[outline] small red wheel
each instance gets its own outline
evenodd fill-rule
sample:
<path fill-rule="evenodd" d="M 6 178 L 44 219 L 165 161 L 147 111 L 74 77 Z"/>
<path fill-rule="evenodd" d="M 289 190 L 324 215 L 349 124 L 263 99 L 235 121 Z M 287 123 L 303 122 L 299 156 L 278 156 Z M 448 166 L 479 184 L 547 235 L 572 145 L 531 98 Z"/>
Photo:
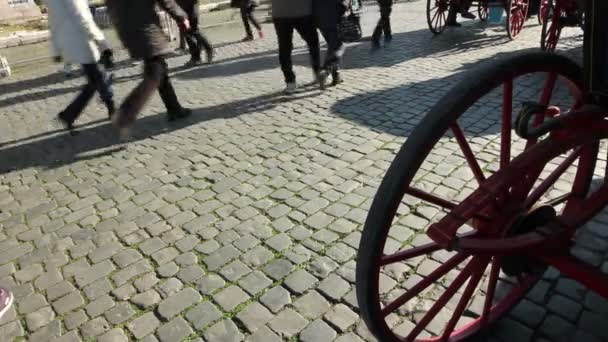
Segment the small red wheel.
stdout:
<path fill-rule="evenodd" d="M 563 12 L 561 8 L 559 3 L 553 1 L 548 4 L 547 9 L 547 16 L 543 24 L 541 34 L 541 50 L 549 52 L 554 52 L 556 49 L 563 27 L 561 23 L 561 19 Z"/>
<path fill-rule="evenodd" d="M 510 39 L 515 39 L 519 34 L 522 30 L 524 26 L 527 19 L 529 6 L 529 0 L 507 0 L 506 5 L 507 18 L 506 23 L 508 35 Z"/>
<path fill-rule="evenodd" d="M 513 58 L 486 68 L 471 76 L 449 93 L 426 115 L 401 148 L 383 180 L 370 210 L 361 239 L 357 260 L 357 296 L 361 314 L 373 334 L 381 341 L 433 342 L 438 341 L 464 341 L 495 322 L 521 300 L 540 277 L 546 266 L 523 255 L 520 245 L 506 244 L 514 236 L 528 233 L 571 212 L 570 203 L 585 198 L 593 176 L 599 143 L 571 147 L 555 143 L 551 138 L 524 140 L 513 134 L 513 116 L 526 101 L 533 101 L 547 109 L 534 113 L 535 123 L 541 124 L 545 117 L 574 109 L 581 104 L 582 91 L 581 68 L 567 58 L 553 54 L 537 53 Z M 455 239 L 449 250 L 444 249 L 436 237 L 432 240 L 427 236 L 433 231 Z M 483 251 L 467 248 L 474 239 Z M 570 241 L 570 233 L 562 238 Z"/>
<path fill-rule="evenodd" d="M 451 0 L 427 0 L 427 23 L 430 30 L 436 35 L 441 33 L 445 30 L 448 18 L 449 11 L 451 3 Z"/>
<path fill-rule="evenodd" d="M 478 15 L 480 20 L 485 22 L 486 21 L 487 21 L 489 14 L 489 7 L 488 0 L 479 0 L 478 5 Z"/>

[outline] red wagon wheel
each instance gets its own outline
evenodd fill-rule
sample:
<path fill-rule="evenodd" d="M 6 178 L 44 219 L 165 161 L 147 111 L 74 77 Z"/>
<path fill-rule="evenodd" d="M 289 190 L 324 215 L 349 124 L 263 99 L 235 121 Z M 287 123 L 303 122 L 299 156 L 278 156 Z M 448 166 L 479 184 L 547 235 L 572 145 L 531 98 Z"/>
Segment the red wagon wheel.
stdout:
<path fill-rule="evenodd" d="M 478 3 L 478 15 L 480 20 L 483 21 L 487 21 L 489 14 L 489 5 L 488 0 L 480 0 Z"/>
<path fill-rule="evenodd" d="M 513 113 L 522 102 L 533 100 L 544 109 L 533 113 L 537 125 L 547 117 L 580 106 L 582 72 L 576 64 L 561 56 L 539 53 L 514 58 L 481 70 L 445 96 L 429 113 L 411 134 L 391 165 L 373 202 L 361 239 L 357 260 L 357 296 L 362 316 L 373 334 L 381 341 L 429 342 L 434 341 L 463 341 L 494 323 L 522 299 L 543 273 L 545 266 L 522 255 L 516 238 L 565 215 L 571 200 L 584 198 L 590 186 L 598 150 L 598 143 L 571 149 L 557 146 L 549 139 L 522 140 L 513 134 Z M 438 243 L 444 238 L 453 239 L 453 244 Z"/>
<path fill-rule="evenodd" d="M 436 35 L 441 33 L 445 30 L 448 18 L 449 11 L 451 3 L 451 0 L 427 0 L 427 22 L 430 30 Z"/>
<path fill-rule="evenodd" d="M 548 15 L 549 11 L 550 2 L 554 2 L 554 0 L 540 0 L 539 12 L 537 18 L 540 25 L 542 25 L 546 19 Z"/>
<path fill-rule="evenodd" d="M 529 0 L 507 0 L 506 4 L 507 20 L 506 22 L 508 35 L 510 39 L 515 39 L 519 34 L 522 30 L 527 19 L 529 6 Z"/>
<path fill-rule="evenodd" d="M 547 16 L 543 24 L 541 34 L 541 49 L 548 52 L 554 52 L 562 32 L 563 27 L 561 23 L 561 19 L 562 15 L 565 15 L 562 10 L 559 3 L 552 1 L 547 5 Z"/>

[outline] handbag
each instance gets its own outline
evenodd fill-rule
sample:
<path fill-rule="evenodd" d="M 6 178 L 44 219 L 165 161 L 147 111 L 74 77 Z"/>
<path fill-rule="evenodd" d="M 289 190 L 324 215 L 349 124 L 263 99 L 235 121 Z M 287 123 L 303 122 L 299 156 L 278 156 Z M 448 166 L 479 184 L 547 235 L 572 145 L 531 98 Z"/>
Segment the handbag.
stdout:
<path fill-rule="evenodd" d="M 359 16 L 351 12 L 349 15 L 342 17 L 339 23 L 338 28 L 338 33 L 340 38 L 343 42 L 350 43 L 359 41 L 362 37 L 362 30 Z"/>

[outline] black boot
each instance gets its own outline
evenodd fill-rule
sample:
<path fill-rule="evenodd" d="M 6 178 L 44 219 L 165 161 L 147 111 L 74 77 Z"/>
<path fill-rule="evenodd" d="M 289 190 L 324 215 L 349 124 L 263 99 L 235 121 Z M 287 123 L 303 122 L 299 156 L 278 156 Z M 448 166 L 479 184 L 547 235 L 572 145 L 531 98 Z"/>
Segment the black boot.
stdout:
<path fill-rule="evenodd" d="M 172 111 L 168 113 L 168 121 L 172 122 L 175 121 L 189 117 L 192 113 L 192 109 L 183 108 L 181 108 L 177 111 Z"/>

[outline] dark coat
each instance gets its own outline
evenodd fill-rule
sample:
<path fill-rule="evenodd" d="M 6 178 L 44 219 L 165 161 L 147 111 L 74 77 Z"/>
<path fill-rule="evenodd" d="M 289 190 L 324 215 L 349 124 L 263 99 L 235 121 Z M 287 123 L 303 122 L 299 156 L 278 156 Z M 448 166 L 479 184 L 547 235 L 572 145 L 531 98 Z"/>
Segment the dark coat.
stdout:
<path fill-rule="evenodd" d="M 318 27 L 322 29 L 331 28 L 337 28 L 340 21 L 340 19 L 349 8 L 350 0 L 313 0 L 313 14 L 316 23 Z"/>
<path fill-rule="evenodd" d="M 186 17 L 186 13 L 172 0 L 107 0 L 106 4 L 110 15 L 119 37 L 133 58 L 138 59 L 147 59 L 168 54 L 172 51 L 169 46 L 168 39 L 163 31 L 160 19 L 155 6 L 157 4 L 169 14 L 175 21 L 182 22 Z"/>

